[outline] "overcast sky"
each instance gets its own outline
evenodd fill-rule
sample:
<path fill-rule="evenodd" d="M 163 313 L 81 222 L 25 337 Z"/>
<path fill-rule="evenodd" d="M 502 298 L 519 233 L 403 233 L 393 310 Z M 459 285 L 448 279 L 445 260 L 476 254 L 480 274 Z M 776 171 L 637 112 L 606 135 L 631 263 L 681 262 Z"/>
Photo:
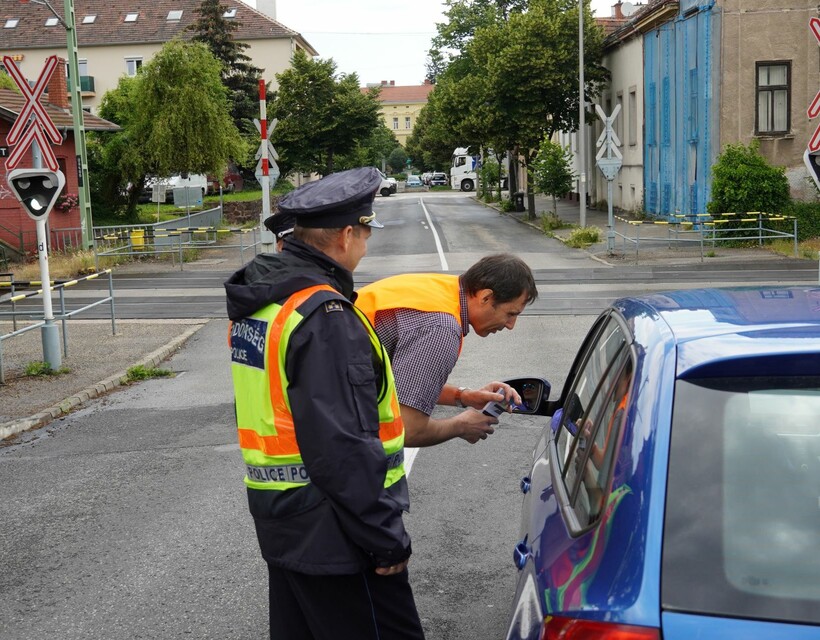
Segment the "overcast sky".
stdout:
<path fill-rule="evenodd" d="M 362 85 L 394 80 L 397 85 L 416 85 L 424 82 L 426 53 L 436 32 L 435 23 L 443 21 L 442 12 L 444 5 L 440 0 L 416 0 L 404 6 L 382 0 L 350 0 L 344 3 L 337 0 L 277 0 L 277 21 L 298 32 L 318 51 L 321 59 L 333 58 L 337 65 L 337 71 L 348 73 L 356 72 Z M 600 16 L 610 16 L 613 0 L 592 0 L 593 11 Z M 256 0 L 244 0 L 253 7 Z"/>

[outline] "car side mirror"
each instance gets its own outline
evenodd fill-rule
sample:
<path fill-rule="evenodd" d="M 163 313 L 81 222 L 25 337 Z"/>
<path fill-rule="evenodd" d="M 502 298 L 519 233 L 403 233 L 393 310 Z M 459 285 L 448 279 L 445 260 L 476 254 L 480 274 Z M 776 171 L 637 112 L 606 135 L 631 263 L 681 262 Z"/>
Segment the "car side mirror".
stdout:
<path fill-rule="evenodd" d="M 551 384 L 545 379 L 531 377 L 533 378 L 519 378 L 504 381 L 516 390 L 522 400 L 522 404 L 512 406 L 513 413 L 533 415 L 548 415 L 548 402 L 551 389 Z"/>

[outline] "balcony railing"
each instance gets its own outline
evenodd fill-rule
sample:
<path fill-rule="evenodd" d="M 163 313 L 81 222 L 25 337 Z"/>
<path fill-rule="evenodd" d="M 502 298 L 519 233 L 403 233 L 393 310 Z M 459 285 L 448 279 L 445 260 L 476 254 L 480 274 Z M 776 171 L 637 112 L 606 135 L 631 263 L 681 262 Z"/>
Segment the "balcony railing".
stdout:
<path fill-rule="evenodd" d="M 95 80 L 93 76 L 81 75 L 80 78 L 80 86 L 81 92 L 86 93 L 95 93 Z"/>

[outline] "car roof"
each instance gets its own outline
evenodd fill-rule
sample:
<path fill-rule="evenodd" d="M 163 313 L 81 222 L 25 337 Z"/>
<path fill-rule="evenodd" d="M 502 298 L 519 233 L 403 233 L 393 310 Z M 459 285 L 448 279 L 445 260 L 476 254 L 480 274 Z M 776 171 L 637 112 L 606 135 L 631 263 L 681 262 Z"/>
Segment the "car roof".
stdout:
<path fill-rule="evenodd" d="M 679 290 L 617 300 L 613 305 L 634 328 L 647 318 L 653 318 L 656 330 L 652 334 L 642 331 L 644 341 L 664 341 L 677 348 L 677 377 L 708 364 L 748 357 L 820 352 L 820 287 L 759 287 L 750 287 Z"/>

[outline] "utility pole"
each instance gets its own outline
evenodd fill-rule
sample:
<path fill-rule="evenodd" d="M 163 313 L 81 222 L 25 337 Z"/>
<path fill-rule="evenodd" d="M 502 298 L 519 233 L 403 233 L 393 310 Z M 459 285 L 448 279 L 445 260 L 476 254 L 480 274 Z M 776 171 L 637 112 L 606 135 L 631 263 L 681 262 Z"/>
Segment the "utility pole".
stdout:
<path fill-rule="evenodd" d="M 584 35 L 583 31 L 584 25 L 583 17 L 584 5 L 584 0 L 579 0 L 579 122 L 578 139 L 579 179 L 580 221 L 580 228 L 586 227 L 586 184 L 585 133 L 585 118 L 584 65 Z"/>
<path fill-rule="evenodd" d="M 73 122 L 73 133 L 75 145 L 82 242 L 82 249 L 89 249 L 93 247 L 93 227 L 85 133 L 84 127 L 78 59 L 78 47 L 75 17 L 73 0 L 64 0 L 64 11 L 65 17 L 59 15 L 48 0 L 19 0 L 24 4 L 29 2 L 46 6 L 66 30 L 67 38 L 67 56 L 69 89 Z"/>

